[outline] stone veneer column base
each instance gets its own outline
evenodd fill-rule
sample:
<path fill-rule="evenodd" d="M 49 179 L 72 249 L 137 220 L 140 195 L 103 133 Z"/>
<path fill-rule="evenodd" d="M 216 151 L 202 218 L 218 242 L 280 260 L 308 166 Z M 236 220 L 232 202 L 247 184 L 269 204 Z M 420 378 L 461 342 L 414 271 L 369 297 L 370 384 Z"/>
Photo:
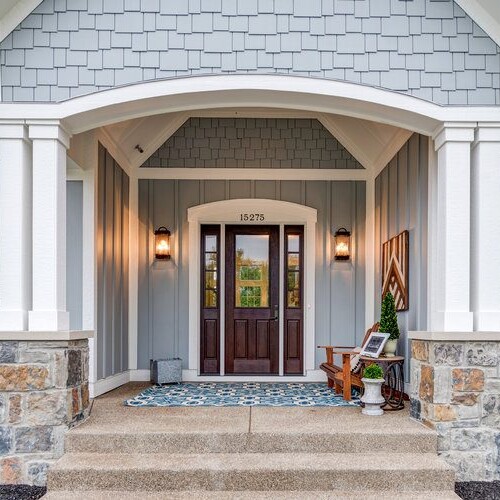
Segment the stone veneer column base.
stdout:
<path fill-rule="evenodd" d="M 87 417 L 89 404 L 88 379 L 88 339 L 81 340 L 19 341 L 0 341 L 0 484 L 25 484 L 41 486 L 45 485 L 48 466 L 64 453 L 64 435 L 68 428 Z"/>
<path fill-rule="evenodd" d="M 458 482 L 479 481 L 498 481 L 500 477 L 500 374 L 499 370 L 500 350 L 500 333 L 463 333 L 455 334 L 445 333 L 414 332 L 410 334 L 411 341 L 411 380 L 410 415 L 438 432 L 438 449 L 441 456 L 456 469 Z"/>

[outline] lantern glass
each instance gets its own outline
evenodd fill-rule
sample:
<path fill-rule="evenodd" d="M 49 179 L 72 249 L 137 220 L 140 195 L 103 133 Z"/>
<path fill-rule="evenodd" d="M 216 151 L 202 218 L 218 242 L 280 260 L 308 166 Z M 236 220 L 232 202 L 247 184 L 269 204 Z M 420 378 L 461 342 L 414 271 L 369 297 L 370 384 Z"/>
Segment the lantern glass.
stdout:
<path fill-rule="evenodd" d="M 351 233 L 344 228 L 340 228 L 334 235 L 334 256 L 335 260 L 350 260 L 350 241 Z"/>
<path fill-rule="evenodd" d="M 171 249 L 170 240 L 171 234 L 169 230 L 164 227 L 159 227 L 155 232 L 155 258 L 158 260 L 171 260 Z"/>

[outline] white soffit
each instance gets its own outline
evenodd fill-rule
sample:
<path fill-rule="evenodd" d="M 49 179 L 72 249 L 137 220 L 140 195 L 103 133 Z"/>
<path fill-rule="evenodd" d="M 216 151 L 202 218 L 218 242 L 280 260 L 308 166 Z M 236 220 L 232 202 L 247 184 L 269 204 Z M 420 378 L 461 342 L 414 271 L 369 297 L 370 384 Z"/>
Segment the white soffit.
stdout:
<path fill-rule="evenodd" d="M 4 39 L 44 0 L 0 0 L 0 42 Z"/>

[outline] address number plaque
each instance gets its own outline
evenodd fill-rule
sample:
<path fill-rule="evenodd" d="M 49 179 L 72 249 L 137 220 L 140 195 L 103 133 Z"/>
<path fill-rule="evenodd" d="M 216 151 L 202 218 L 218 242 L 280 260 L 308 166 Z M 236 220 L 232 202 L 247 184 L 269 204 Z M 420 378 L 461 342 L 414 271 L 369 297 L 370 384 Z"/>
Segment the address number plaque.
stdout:
<path fill-rule="evenodd" d="M 247 222 L 264 221 L 265 219 L 265 215 L 261 213 L 240 213 L 240 221 L 249 221 Z"/>

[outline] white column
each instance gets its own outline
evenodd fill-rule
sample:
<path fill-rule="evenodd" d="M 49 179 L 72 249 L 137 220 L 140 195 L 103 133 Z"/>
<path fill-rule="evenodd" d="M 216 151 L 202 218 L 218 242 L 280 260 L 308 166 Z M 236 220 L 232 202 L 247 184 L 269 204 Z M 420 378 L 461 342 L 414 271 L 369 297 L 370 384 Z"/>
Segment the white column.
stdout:
<path fill-rule="evenodd" d="M 434 204 L 431 209 L 437 225 L 433 234 L 436 239 L 434 246 L 436 253 L 432 278 L 433 284 L 433 295 L 430 328 L 434 331 L 456 331 L 467 332 L 473 330 L 473 317 L 470 306 L 470 213 L 471 143 L 474 139 L 474 124 L 465 123 L 461 124 L 446 124 L 435 137 L 435 148 L 437 152 L 437 171 L 434 176 L 436 182 Z"/>
<path fill-rule="evenodd" d="M 28 311 L 31 306 L 31 148 L 28 137 L 27 128 L 23 122 L 0 122 L 0 331 L 18 331 L 27 330 Z"/>
<path fill-rule="evenodd" d="M 57 123 L 30 123 L 29 136 L 32 140 L 33 148 L 33 305 L 29 315 L 29 329 L 33 331 L 54 331 L 69 330 L 69 314 L 66 310 L 66 151 L 69 146 L 69 134 Z"/>
<path fill-rule="evenodd" d="M 479 123 L 476 132 L 472 156 L 472 246 L 472 303 L 474 314 L 474 330 L 481 331 L 493 331 L 500 332 L 500 123 L 488 124 Z"/>

